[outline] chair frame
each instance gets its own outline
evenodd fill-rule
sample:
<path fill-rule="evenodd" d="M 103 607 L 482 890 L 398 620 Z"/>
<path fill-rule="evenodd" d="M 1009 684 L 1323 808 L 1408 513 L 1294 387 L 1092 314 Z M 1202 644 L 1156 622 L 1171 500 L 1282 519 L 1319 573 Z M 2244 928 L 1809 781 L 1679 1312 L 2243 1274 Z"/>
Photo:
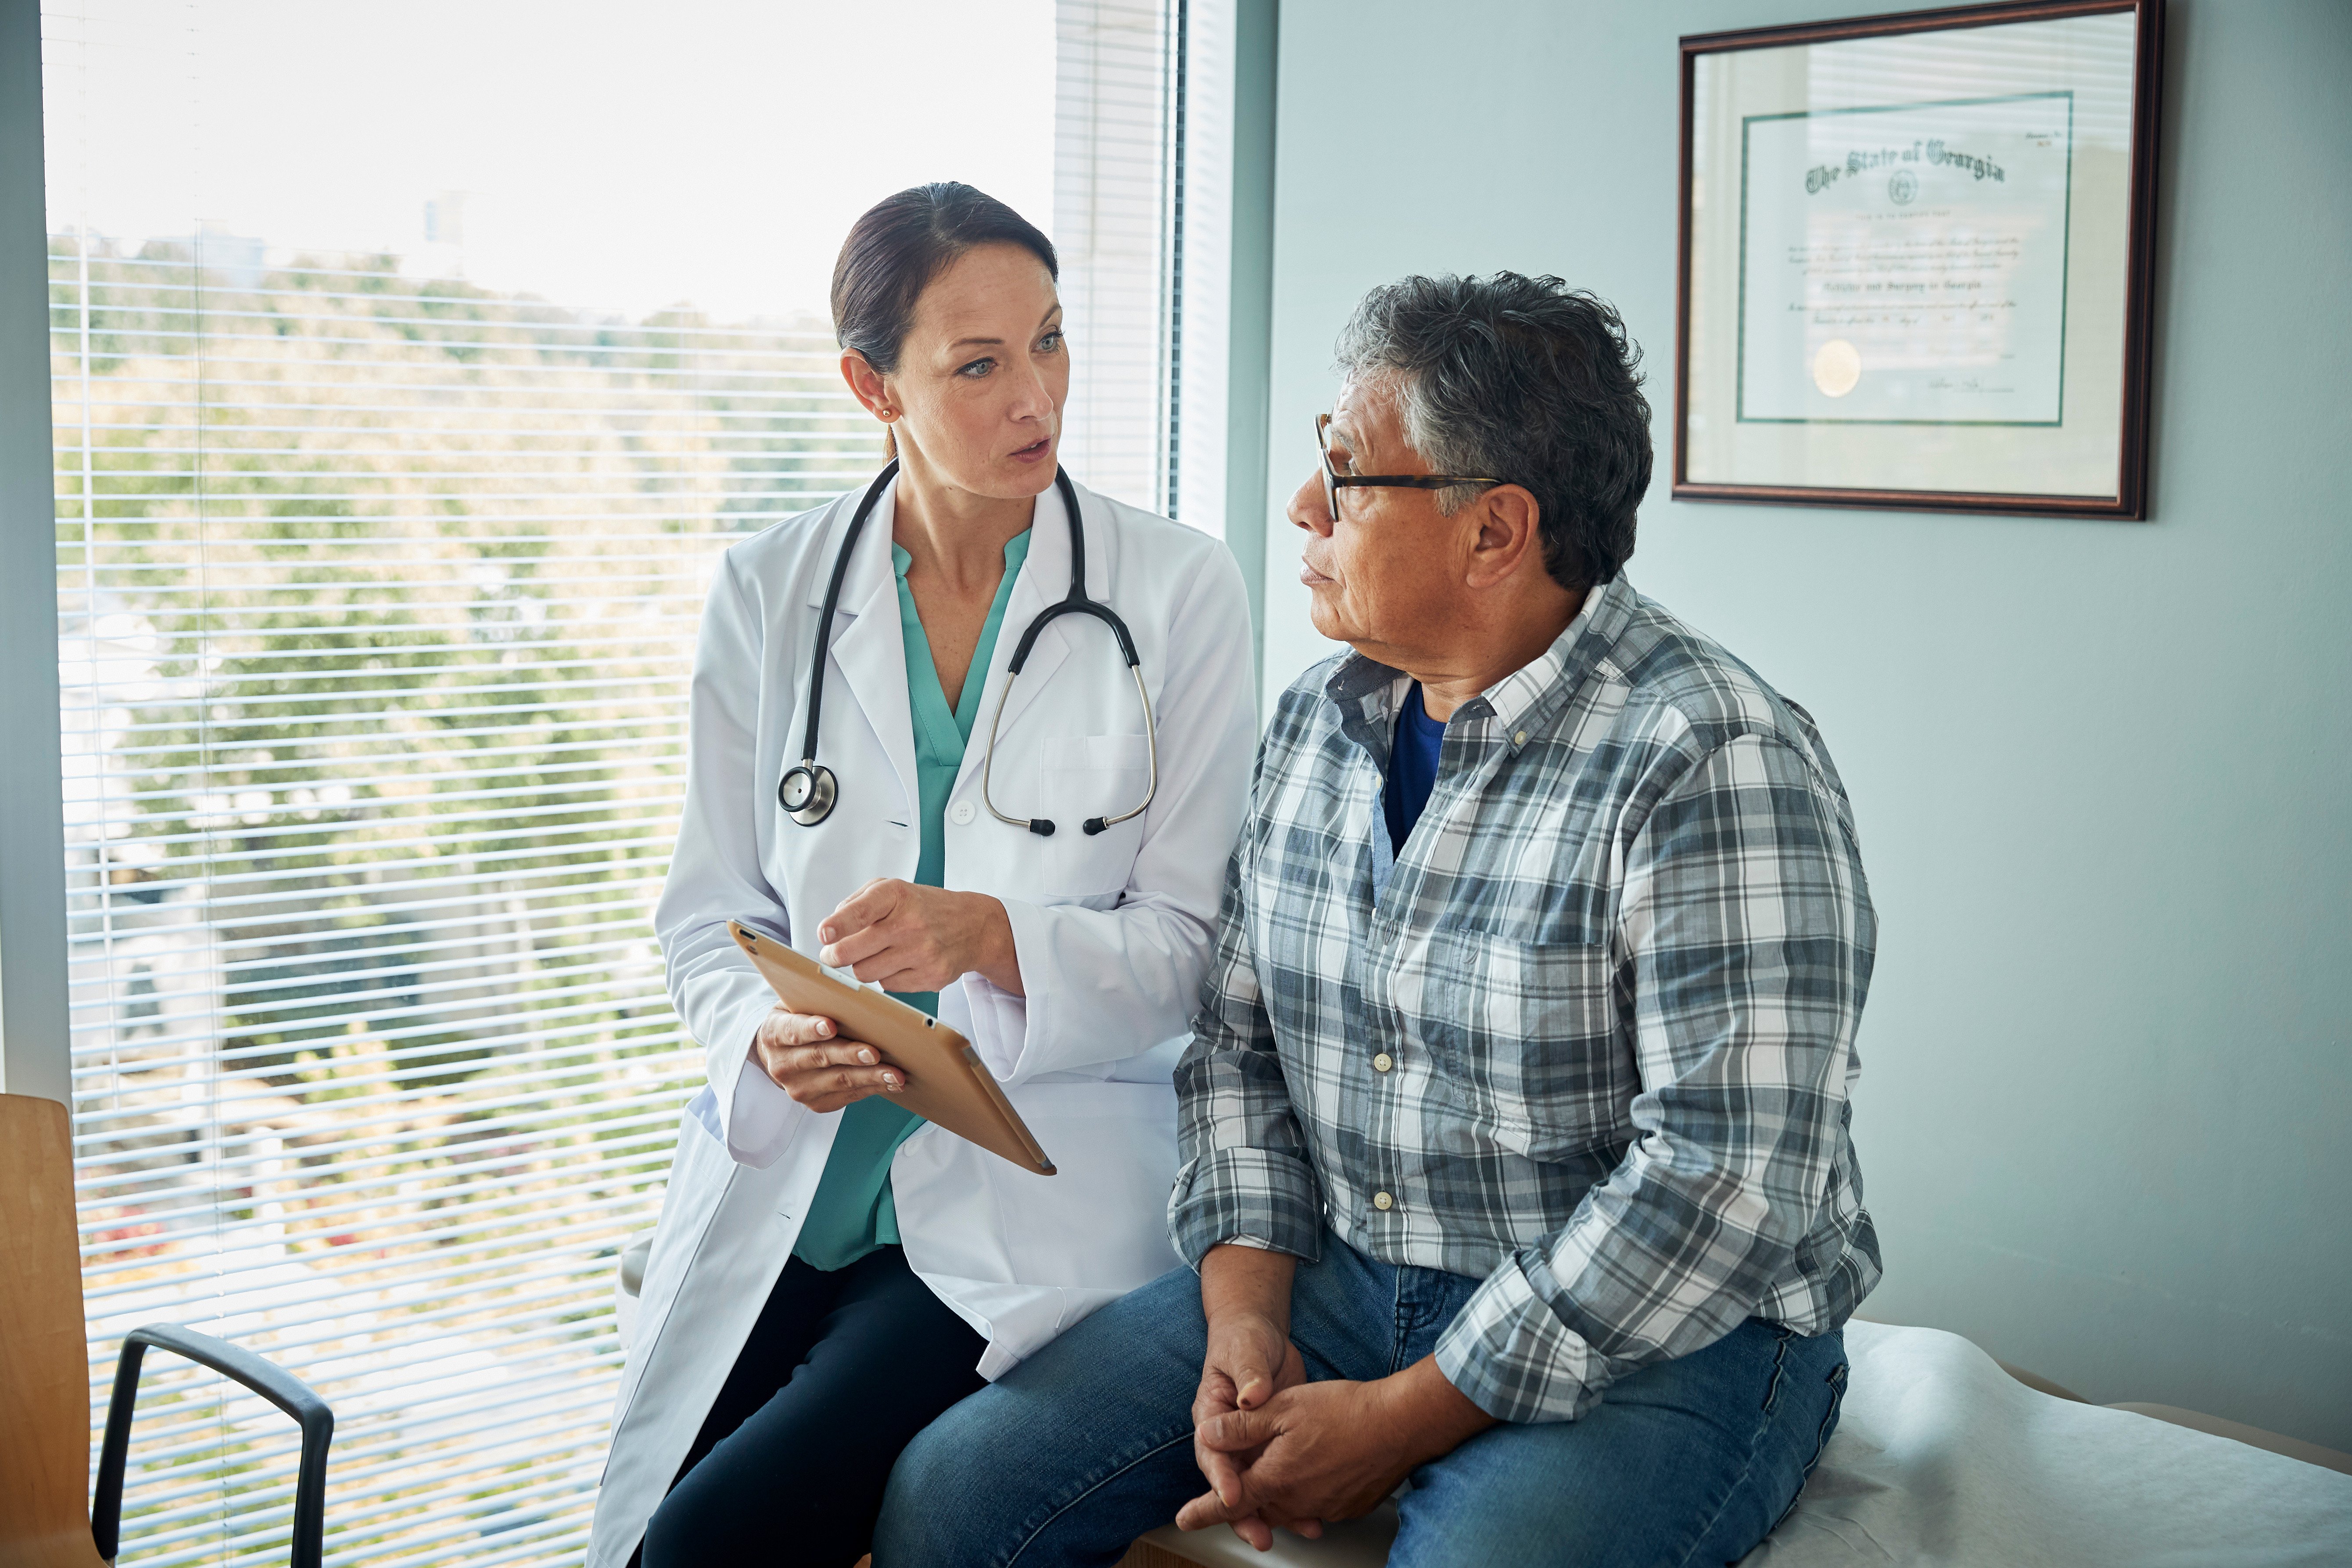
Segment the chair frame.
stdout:
<path fill-rule="evenodd" d="M 300 1425 L 301 1453 L 297 1480 L 290 1551 L 290 1568 L 322 1568 L 325 1471 L 335 1420 L 331 1407 L 301 1380 L 251 1352 L 218 1338 L 175 1324 L 155 1323 L 134 1329 L 127 1335 L 119 1359 L 102 1443 L 91 1510 L 91 1531 L 99 1556 L 112 1564 L 118 1554 L 121 1500 L 131 1426 L 144 1354 L 149 1345 L 166 1350 L 218 1372 L 270 1401 Z"/>

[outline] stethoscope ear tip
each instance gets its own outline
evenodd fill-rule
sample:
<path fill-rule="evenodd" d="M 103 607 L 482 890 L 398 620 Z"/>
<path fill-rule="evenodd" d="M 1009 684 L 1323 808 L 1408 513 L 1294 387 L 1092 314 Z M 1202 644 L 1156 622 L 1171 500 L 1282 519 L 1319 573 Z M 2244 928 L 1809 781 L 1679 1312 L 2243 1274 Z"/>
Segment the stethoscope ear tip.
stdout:
<path fill-rule="evenodd" d="M 1027 823 L 1028 831 L 1040 837 L 1052 837 L 1056 830 L 1056 824 L 1051 820 L 1038 818 L 1029 820 Z"/>

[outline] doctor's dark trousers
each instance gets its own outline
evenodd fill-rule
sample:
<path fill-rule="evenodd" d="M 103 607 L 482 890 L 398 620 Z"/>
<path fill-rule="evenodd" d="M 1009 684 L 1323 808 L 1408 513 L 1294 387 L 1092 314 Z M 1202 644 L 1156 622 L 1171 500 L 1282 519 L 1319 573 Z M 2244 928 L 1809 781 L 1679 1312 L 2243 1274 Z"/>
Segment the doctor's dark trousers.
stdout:
<path fill-rule="evenodd" d="M 796 1256 L 789 1260 L 668 1492 L 649 1523 L 636 1560 L 645 1568 L 707 1568 L 715 1563 L 802 1568 L 847 1568 L 866 1552 L 890 1470 L 902 1448 L 933 1418 L 984 1385 L 975 1369 L 986 1343 L 911 1272 L 898 1246 L 885 1246 L 833 1272 L 817 1270 Z"/>

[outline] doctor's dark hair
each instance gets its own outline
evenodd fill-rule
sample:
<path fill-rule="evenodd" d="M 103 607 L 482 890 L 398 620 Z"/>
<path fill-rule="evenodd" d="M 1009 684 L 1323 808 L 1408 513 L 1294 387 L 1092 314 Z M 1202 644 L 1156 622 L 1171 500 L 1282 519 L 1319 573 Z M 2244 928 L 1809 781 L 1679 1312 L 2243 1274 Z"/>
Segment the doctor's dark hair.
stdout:
<path fill-rule="evenodd" d="M 1652 474 L 1651 410 L 1641 391 L 1640 352 L 1610 304 L 1558 278 L 1499 272 L 1486 277 L 1409 277 L 1370 292 L 1339 337 L 1339 369 L 1349 376 L 1387 376 L 1393 386 L 1406 438 L 1433 472 L 1486 476 L 1522 486 L 1537 498 L 1546 569 L 1565 588 L 1584 589 L 1612 581 L 1634 549 L 1636 512 Z M 1466 485 L 1438 492 L 1440 510 L 1450 516 L 1479 491 Z"/>
<path fill-rule="evenodd" d="M 839 345 L 857 351 L 877 373 L 894 373 L 921 293 L 940 272 L 970 250 L 990 244 L 1013 244 L 1030 251 L 1057 281 L 1059 261 L 1048 237 L 1006 204 L 967 184 L 939 181 L 899 192 L 871 207 L 855 222 L 839 253 L 831 285 L 831 307 Z"/>

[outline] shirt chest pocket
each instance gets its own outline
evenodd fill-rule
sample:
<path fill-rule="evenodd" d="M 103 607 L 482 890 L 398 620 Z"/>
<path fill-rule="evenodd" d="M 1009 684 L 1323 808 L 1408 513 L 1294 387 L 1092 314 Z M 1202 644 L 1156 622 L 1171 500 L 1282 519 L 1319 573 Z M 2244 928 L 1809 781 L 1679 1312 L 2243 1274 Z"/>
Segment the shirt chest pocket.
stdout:
<path fill-rule="evenodd" d="M 1619 1111 L 1633 1092 L 1632 1052 L 1622 1032 L 1611 947 L 1581 931 L 1534 939 L 1454 926 L 1428 934 L 1423 982 L 1409 1022 L 1429 1052 L 1438 1094 L 1524 1141 L 1525 1152 L 1540 1158 L 1577 1154 L 1620 1136 Z"/>
<path fill-rule="evenodd" d="M 1084 900 L 1108 908 L 1128 883 L 1142 839 L 1144 818 L 1138 816 L 1090 835 L 1083 830 L 1087 819 L 1121 816 L 1141 803 L 1150 784 L 1148 738 L 1138 734 L 1048 737 L 1043 744 L 1039 762 L 1039 798 L 1035 814 L 1055 821 L 1053 835 L 1040 841 L 1046 893 L 1057 898 Z"/>

